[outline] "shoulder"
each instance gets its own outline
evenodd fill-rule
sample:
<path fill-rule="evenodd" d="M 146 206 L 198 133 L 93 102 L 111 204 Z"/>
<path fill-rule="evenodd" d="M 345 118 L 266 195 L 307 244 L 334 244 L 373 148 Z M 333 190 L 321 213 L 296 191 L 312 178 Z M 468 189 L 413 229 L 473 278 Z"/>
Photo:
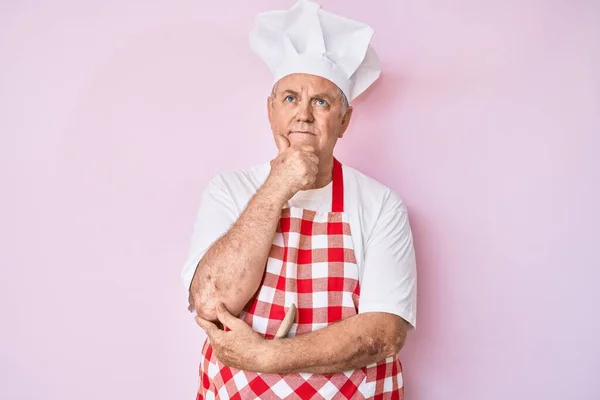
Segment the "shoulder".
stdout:
<path fill-rule="evenodd" d="M 350 166 L 343 165 L 345 189 L 355 200 L 358 206 L 365 212 L 378 215 L 390 212 L 407 212 L 407 207 L 400 195 L 387 186 L 375 179 Z"/>
<path fill-rule="evenodd" d="M 270 170 L 270 163 L 262 163 L 243 168 L 223 171 L 212 177 L 208 183 L 206 191 L 220 191 L 228 193 L 231 197 L 242 200 L 252 196 L 264 182 L 268 175 Z"/>
<path fill-rule="evenodd" d="M 264 183 L 264 181 L 268 175 L 271 166 L 267 163 L 263 163 L 234 170 L 229 170 L 223 171 L 215 175 L 210 181 L 210 183 L 224 188 L 240 186 L 256 187 L 257 188 Z"/>

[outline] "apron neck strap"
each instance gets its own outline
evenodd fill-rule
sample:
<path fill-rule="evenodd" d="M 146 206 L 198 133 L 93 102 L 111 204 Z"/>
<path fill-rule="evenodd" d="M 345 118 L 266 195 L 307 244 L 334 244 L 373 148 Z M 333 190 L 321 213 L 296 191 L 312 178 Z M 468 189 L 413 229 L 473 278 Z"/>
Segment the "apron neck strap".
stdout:
<path fill-rule="evenodd" d="M 332 176 L 332 212 L 344 212 L 344 197 L 343 176 L 343 172 L 341 163 L 334 157 Z"/>

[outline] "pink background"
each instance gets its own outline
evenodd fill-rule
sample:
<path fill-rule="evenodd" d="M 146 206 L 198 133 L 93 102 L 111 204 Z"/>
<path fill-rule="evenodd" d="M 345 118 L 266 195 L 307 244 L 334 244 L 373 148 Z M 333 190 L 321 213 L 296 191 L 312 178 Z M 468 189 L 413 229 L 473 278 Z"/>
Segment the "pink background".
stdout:
<path fill-rule="evenodd" d="M 248 34 L 257 11 L 289 7 L 292 1 L 64 1 L 10 1 L 0 4 L 0 248 L 0 399 L 193 399 L 202 334 L 186 309 L 186 296 L 179 279 L 201 190 L 214 173 L 268 160 L 276 153 L 267 125 L 264 100 L 270 89 L 270 73 L 248 48 Z M 600 3 L 592 1 L 372 1 L 324 0 L 326 9 L 368 22 L 376 29 L 374 44 L 383 61 L 384 77 L 357 103 L 352 128 L 337 150 L 338 158 L 394 188 L 408 204 L 418 252 L 419 274 L 418 330 L 410 335 L 402 356 L 409 400 L 600 399 L 599 311 L 600 295 L 599 217 L 600 145 Z"/>

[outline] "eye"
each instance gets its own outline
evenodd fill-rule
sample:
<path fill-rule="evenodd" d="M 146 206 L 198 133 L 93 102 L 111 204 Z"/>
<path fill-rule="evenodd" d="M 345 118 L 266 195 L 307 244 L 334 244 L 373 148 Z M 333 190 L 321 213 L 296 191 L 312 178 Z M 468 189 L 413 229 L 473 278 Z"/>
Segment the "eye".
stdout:
<path fill-rule="evenodd" d="M 293 102 L 295 99 L 295 97 L 291 95 L 289 95 L 285 97 L 285 101 L 288 102 Z"/>
<path fill-rule="evenodd" d="M 328 105 L 327 101 L 326 101 L 322 99 L 317 99 L 316 102 L 317 105 L 320 106 L 324 106 Z"/>

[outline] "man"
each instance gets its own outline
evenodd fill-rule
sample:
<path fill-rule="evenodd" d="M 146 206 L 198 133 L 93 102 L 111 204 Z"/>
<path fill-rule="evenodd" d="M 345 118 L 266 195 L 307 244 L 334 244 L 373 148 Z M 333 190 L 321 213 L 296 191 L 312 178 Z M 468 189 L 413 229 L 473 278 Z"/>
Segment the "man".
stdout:
<path fill-rule="evenodd" d="M 291 10 L 260 13 L 251 36 L 252 49 L 268 64 L 276 80 L 267 102 L 267 112 L 278 153 L 269 163 L 233 172 L 223 173 L 212 179 L 203 193 L 182 278 L 189 291 L 190 309 L 197 311 L 196 321 L 209 335 L 202 349 L 198 398 L 245 399 L 322 399 L 403 398 L 402 366 L 397 357 L 409 329 L 416 325 L 416 269 L 412 238 L 405 203 L 387 187 L 334 159 L 333 151 L 338 139 L 343 137 L 354 110 L 348 105 L 380 76 L 379 60 L 369 44 L 373 32 L 369 26 L 324 11 L 313 1 L 301 0 Z"/>

